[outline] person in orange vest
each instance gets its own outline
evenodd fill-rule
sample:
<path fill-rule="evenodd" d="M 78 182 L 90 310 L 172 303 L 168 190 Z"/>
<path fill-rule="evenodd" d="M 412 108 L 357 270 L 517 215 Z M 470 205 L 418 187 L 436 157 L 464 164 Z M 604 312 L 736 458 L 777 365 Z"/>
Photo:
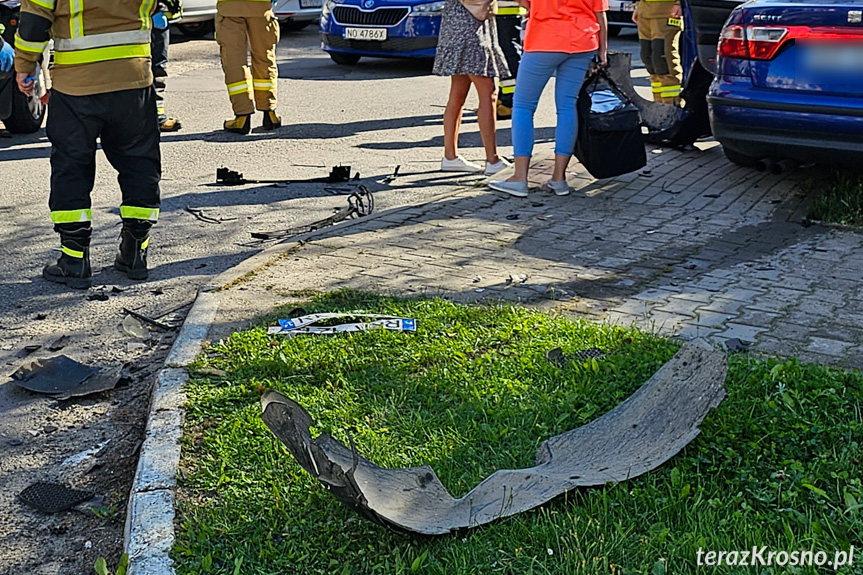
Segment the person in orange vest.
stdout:
<path fill-rule="evenodd" d="M 278 72 L 275 54 L 280 35 L 278 22 L 272 11 L 271 0 L 218 0 L 215 27 L 226 84 L 235 117 L 224 122 L 224 129 L 232 133 L 247 134 L 251 132 L 251 119 L 255 109 L 264 112 L 263 125 L 264 130 L 275 130 L 281 126 L 281 119 L 276 113 Z M 248 63 L 247 45 L 251 55 L 251 75 Z"/>
<path fill-rule="evenodd" d="M 680 31 L 682 13 L 679 0 L 638 0 L 632 19 L 637 25 L 641 51 L 641 58 L 650 76 L 651 86 L 654 101 L 677 105 L 679 101 L 681 86 L 678 50 L 677 44 Z"/>
<path fill-rule="evenodd" d="M 137 0 L 23 0 L 19 24 L 15 39 L 15 69 L 18 88 L 28 96 L 34 89 L 34 74 L 50 39 L 54 40 L 54 60 L 51 69 L 52 87 L 46 131 L 51 144 L 51 177 L 49 203 L 51 220 L 60 236 L 61 254 L 57 262 L 44 267 L 42 275 L 47 280 L 80 289 L 89 288 L 93 282 L 89 256 L 92 227 L 91 192 L 94 187 L 97 139 L 108 160 L 117 171 L 122 200 L 119 210 L 123 225 L 119 250 L 113 266 L 131 279 L 144 279 L 148 277 L 147 260 L 150 229 L 158 219 L 160 208 L 161 159 L 159 145 L 160 136 L 151 68 L 151 26 L 156 3 Z"/>

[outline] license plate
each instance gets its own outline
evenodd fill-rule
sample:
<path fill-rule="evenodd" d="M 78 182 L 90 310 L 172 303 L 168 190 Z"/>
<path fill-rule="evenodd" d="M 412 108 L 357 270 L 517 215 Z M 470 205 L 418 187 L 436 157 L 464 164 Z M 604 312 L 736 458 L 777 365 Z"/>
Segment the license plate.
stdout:
<path fill-rule="evenodd" d="M 634 12 L 636 9 L 636 3 L 634 2 L 620 2 L 619 5 L 619 9 L 620 11 L 629 12 Z"/>
<path fill-rule="evenodd" d="M 802 51 L 802 66 L 804 71 L 811 75 L 835 74 L 839 73 L 843 74 L 850 73 L 858 74 L 863 73 L 863 44 L 857 43 L 852 45 L 835 43 L 828 43 L 800 42 L 799 45 Z M 860 83 L 858 78 L 855 83 Z"/>
<path fill-rule="evenodd" d="M 323 4 L 323 0 L 300 0 L 299 4 L 301 9 L 316 8 L 322 8 Z"/>
<path fill-rule="evenodd" d="M 383 41 L 387 39 L 387 28 L 345 28 L 345 38 L 351 40 Z"/>

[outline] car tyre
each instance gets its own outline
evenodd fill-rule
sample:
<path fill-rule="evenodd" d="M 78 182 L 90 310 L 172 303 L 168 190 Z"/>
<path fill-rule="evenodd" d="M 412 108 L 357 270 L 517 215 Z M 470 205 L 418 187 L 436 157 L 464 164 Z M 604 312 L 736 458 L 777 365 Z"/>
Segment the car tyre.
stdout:
<path fill-rule="evenodd" d="M 215 20 L 210 20 L 211 21 L 194 22 L 183 24 L 177 24 L 176 27 L 184 36 L 191 38 L 200 38 L 207 35 L 215 30 Z"/>
<path fill-rule="evenodd" d="M 329 55 L 333 62 L 339 65 L 354 65 L 358 63 L 361 57 L 359 55 L 351 54 L 330 52 Z"/>
<path fill-rule="evenodd" d="M 750 168 L 754 168 L 760 159 L 758 158 L 741 153 L 724 146 L 723 147 L 723 151 L 727 159 L 733 163 L 740 166 Z"/>
<path fill-rule="evenodd" d="M 12 97 L 12 109 L 10 117 L 3 121 L 6 128 L 10 133 L 23 134 L 28 134 L 37 132 L 42 126 L 46 111 L 47 106 L 40 100 L 35 100 L 35 105 L 33 110 L 30 109 L 30 98 L 15 88 Z M 37 85 L 33 90 L 39 91 L 39 85 L 45 81 L 44 76 L 44 71 L 40 69 L 37 81 Z"/>
<path fill-rule="evenodd" d="M 610 37 L 615 37 L 619 35 L 622 29 L 622 27 L 618 25 L 608 25 L 607 30 L 607 36 Z"/>

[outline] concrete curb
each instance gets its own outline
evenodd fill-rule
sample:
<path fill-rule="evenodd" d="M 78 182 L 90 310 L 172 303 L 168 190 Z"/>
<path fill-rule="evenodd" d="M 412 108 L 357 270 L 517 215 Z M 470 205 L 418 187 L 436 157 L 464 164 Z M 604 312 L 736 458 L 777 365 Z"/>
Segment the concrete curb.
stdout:
<path fill-rule="evenodd" d="M 273 259 L 303 243 L 393 214 L 418 209 L 471 189 L 473 185 L 459 184 L 457 188 L 434 196 L 422 204 L 396 208 L 288 238 L 261 251 L 214 278 L 211 285 L 202 287 L 165 362 L 165 367 L 158 373 L 151 398 L 148 421 L 128 504 L 124 536 L 126 552 L 130 560 L 128 575 L 175 575 L 170 553 L 174 540 L 175 500 L 174 491 L 176 487 L 186 398 L 183 389 L 189 378 L 185 368 L 194 361 L 201 350 L 219 306 L 218 291 L 269 264 Z"/>

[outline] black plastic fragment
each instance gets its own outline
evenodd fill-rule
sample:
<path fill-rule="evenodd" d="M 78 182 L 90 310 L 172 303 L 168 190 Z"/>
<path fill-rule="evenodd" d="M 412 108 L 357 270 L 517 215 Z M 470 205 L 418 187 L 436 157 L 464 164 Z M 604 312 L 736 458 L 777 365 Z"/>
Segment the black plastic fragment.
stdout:
<path fill-rule="evenodd" d="M 42 482 L 36 482 L 27 487 L 18 496 L 23 503 L 38 510 L 48 513 L 57 513 L 67 510 L 93 498 L 94 493 L 86 491 L 72 489 L 61 484 Z"/>

